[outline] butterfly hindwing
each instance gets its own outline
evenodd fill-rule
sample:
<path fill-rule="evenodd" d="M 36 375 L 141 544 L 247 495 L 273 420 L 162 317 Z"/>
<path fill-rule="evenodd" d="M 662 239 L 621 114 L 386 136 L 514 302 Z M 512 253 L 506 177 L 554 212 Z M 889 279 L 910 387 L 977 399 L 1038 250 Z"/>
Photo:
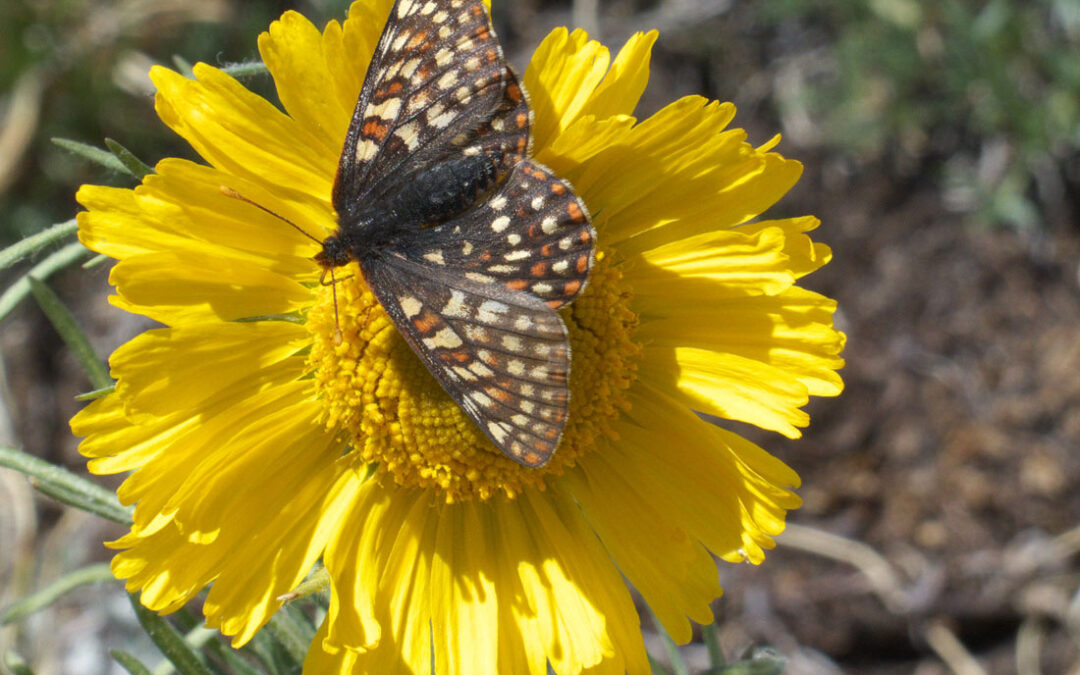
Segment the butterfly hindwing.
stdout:
<path fill-rule="evenodd" d="M 496 192 L 454 220 L 412 235 L 413 241 L 404 252 L 418 262 L 439 265 L 479 282 L 500 283 L 512 290 L 526 292 L 544 300 L 555 310 L 572 301 L 585 287 L 594 258 L 595 236 L 585 205 L 566 182 L 553 175 L 547 168 L 529 159 L 517 164 Z"/>
<path fill-rule="evenodd" d="M 540 466 L 548 460 L 556 448 L 566 421 L 569 401 L 568 376 L 571 356 L 564 323 L 546 303 L 526 293 L 512 291 L 499 284 L 477 282 L 446 268 L 417 263 L 395 255 L 367 260 L 362 265 L 363 276 L 396 326 L 441 385 L 501 451 L 525 466 Z"/>

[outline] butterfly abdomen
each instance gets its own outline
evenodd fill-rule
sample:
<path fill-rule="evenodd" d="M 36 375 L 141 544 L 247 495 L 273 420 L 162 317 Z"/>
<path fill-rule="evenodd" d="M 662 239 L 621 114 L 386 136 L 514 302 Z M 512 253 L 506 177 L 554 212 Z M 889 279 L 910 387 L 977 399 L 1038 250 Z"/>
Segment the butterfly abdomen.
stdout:
<path fill-rule="evenodd" d="M 432 166 L 419 174 L 389 200 L 385 210 L 393 214 L 392 229 L 413 231 L 418 227 L 440 224 L 460 215 L 477 202 L 478 198 L 492 189 L 496 184 L 498 160 L 486 154 L 477 154 L 446 161 Z"/>

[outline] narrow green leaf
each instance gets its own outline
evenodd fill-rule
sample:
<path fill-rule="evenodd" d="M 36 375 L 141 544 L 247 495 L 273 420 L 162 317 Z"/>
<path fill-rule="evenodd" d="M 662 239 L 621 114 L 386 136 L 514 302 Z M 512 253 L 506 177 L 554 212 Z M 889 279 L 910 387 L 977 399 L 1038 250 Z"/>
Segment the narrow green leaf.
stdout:
<path fill-rule="evenodd" d="M 3 664 L 12 675 L 33 675 L 33 671 L 21 656 L 13 650 L 8 650 L 4 655 Z"/>
<path fill-rule="evenodd" d="M 314 636 L 314 632 L 309 633 L 303 625 L 297 621 L 283 608 L 274 614 L 266 625 L 268 631 L 285 650 L 294 662 L 298 664 L 303 664 L 310 643 Z"/>
<path fill-rule="evenodd" d="M 69 347 L 89 378 L 92 385 L 99 389 L 114 385 L 103 361 L 96 355 L 85 333 L 79 326 L 75 318 L 52 289 L 46 284 L 30 275 L 28 279 L 31 291 L 40 306 L 65 343 Z"/>
<path fill-rule="evenodd" d="M 74 140 L 55 137 L 51 139 L 54 144 L 82 158 L 128 176 L 137 177 L 117 157 L 110 152 L 94 146 Z"/>
<path fill-rule="evenodd" d="M 275 649 L 278 645 L 268 631 L 261 630 L 255 634 L 252 640 L 243 647 L 243 651 L 254 656 L 259 661 L 267 675 L 279 675 L 284 672 L 278 665 L 275 656 Z"/>
<path fill-rule="evenodd" d="M 100 265 L 110 260 L 109 256 L 102 254 L 98 254 L 81 265 L 82 269 L 91 269 Z"/>
<path fill-rule="evenodd" d="M 0 251 L 0 269 L 5 269 L 27 256 L 55 242 L 65 238 L 77 231 L 77 222 L 74 219 L 54 225 L 47 229 L 30 236 L 24 238 L 18 242 Z"/>
<path fill-rule="evenodd" d="M 710 665 L 714 667 L 725 665 L 726 661 L 719 639 L 719 634 L 715 622 L 702 626 L 702 630 L 703 640 L 708 650 Z"/>
<path fill-rule="evenodd" d="M 24 276 L 10 286 L 0 297 L 0 321 L 4 320 L 24 298 L 30 294 L 29 275 L 41 281 L 47 278 L 57 271 L 64 268 L 90 253 L 80 242 L 74 242 L 56 251 L 36 265 Z"/>
<path fill-rule="evenodd" d="M 206 650 L 209 654 L 228 667 L 228 671 L 233 675 L 265 675 L 265 673 L 250 662 L 244 657 L 242 652 L 233 649 L 219 640 L 215 640 L 207 643 Z"/>
<path fill-rule="evenodd" d="M 260 75 L 266 75 L 270 73 L 267 67 L 262 61 L 250 61 L 225 65 L 222 70 L 231 76 L 239 78 Z"/>
<path fill-rule="evenodd" d="M 115 391 L 115 385 L 110 385 L 110 386 L 83 393 L 75 396 L 75 400 L 80 401 L 91 401 L 105 396 Z"/>
<path fill-rule="evenodd" d="M 117 649 L 112 649 L 109 653 L 126 671 L 132 675 L 152 675 L 151 670 L 130 653 Z"/>
<path fill-rule="evenodd" d="M 143 162 L 130 151 L 118 142 L 110 138 L 106 138 L 105 143 L 107 147 L 113 154 L 128 170 L 133 175 L 140 180 L 146 176 L 154 173 L 154 169 Z"/>
<path fill-rule="evenodd" d="M 176 668 L 183 675 L 211 675 L 211 671 L 203 661 L 203 657 L 164 619 L 142 605 L 135 594 L 129 594 L 129 599 L 135 611 L 137 618 L 151 639 L 164 655 Z"/>
<path fill-rule="evenodd" d="M 114 493 L 83 478 L 65 469 L 15 449 L 0 446 L 0 466 L 12 469 L 30 477 L 33 485 L 40 491 L 64 503 L 121 524 L 128 525 L 132 524 L 131 509 L 120 504 Z"/>
<path fill-rule="evenodd" d="M 104 563 L 85 567 L 74 571 L 56 580 L 44 588 L 6 608 L 0 615 L 0 625 L 5 625 L 19 621 L 34 613 L 51 605 L 64 595 L 78 587 L 115 580 L 110 568 L 109 564 Z"/>

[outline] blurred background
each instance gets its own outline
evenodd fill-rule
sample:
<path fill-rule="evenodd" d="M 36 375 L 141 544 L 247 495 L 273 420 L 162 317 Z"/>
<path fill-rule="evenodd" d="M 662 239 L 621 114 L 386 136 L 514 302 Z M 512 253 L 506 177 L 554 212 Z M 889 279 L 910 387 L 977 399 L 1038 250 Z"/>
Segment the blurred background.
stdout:
<path fill-rule="evenodd" d="M 812 427 L 796 442 L 739 428 L 801 473 L 805 504 L 763 567 L 722 565 L 725 596 L 715 604 L 721 643 L 731 657 L 753 644 L 771 644 L 788 658 L 788 673 L 1080 673 L 1080 29 L 1080 0 L 518 0 L 496 1 L 496 27 L 519 69 L 545 34 L 557 25 L 582 26 L 616 50 L 634 30 L 660 29 L 649 87 L 638 112 L 642 118 L 678 96 L 700 94 L 738 104 L 736 121 L 757 145 L 782 131 L 781 152 L 805 163 L 803 180 L 769 215 L 817 214 L 823 222 L 815 237 L 833 247 L 835 259 L 805 284 L 840 300 L 839 327 L 848 334 L 845 395 L 811 403 Z M 73 216 L 80 183 L 132 184 L 54 145 L 55 136 L 97 145 L 114 138 L 150 164 L 166 156 L 196 157 L 155 116 L 147 68 L 179 58 L 221 65 L 257 59 L 256 36 L 285 9 L 297 9 L 320 25 L 345 13 L 347 1 L 282 2 L 223 0 L 0 0 L 0 248 Z M 66 423 L 91 385 L 31 297 L 0 315 L 3 380 L 0 441 L 85 474 Z M 110 558 L 101 541 L 119 536 L 121 528 L 36 495 L 23 477 L 0 468 L 0 607 L 77 567 Z M 0 652 L 15 646 L 42 674 L 122 672 L 106 653 L 111 646 L 152 654 L 117 583 L 81 590 L 27 621 L 0 629 Z M 107 306 L 107 266 L 75 268 L 49 279 L 103 356 L 146 326 Z M 705 647 L 696 642 L 680 650 L 693 668 L 705 668 Z M 666 660 L 664 645 L 646 618 L 647 642 L 658 659 Z M 25 274 L 31 262 L 0 272 L 3 289 Z M 269 77 L 254 76 L 247 86 L 270 95 Z"/>

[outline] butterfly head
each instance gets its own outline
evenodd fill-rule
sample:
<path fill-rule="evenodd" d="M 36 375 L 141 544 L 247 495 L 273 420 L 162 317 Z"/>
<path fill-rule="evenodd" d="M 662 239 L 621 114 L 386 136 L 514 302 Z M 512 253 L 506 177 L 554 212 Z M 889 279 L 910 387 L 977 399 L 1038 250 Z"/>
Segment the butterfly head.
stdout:
<path fill-rule="evenodd" d="M 333 235 L 326 238 L 322 243 L 323 249 L 313 258 L 317 263 L 324 268 L 330 268 L 343 266 L 349 263 L 353 258 L 348 244 L 340 235 Z"/>

